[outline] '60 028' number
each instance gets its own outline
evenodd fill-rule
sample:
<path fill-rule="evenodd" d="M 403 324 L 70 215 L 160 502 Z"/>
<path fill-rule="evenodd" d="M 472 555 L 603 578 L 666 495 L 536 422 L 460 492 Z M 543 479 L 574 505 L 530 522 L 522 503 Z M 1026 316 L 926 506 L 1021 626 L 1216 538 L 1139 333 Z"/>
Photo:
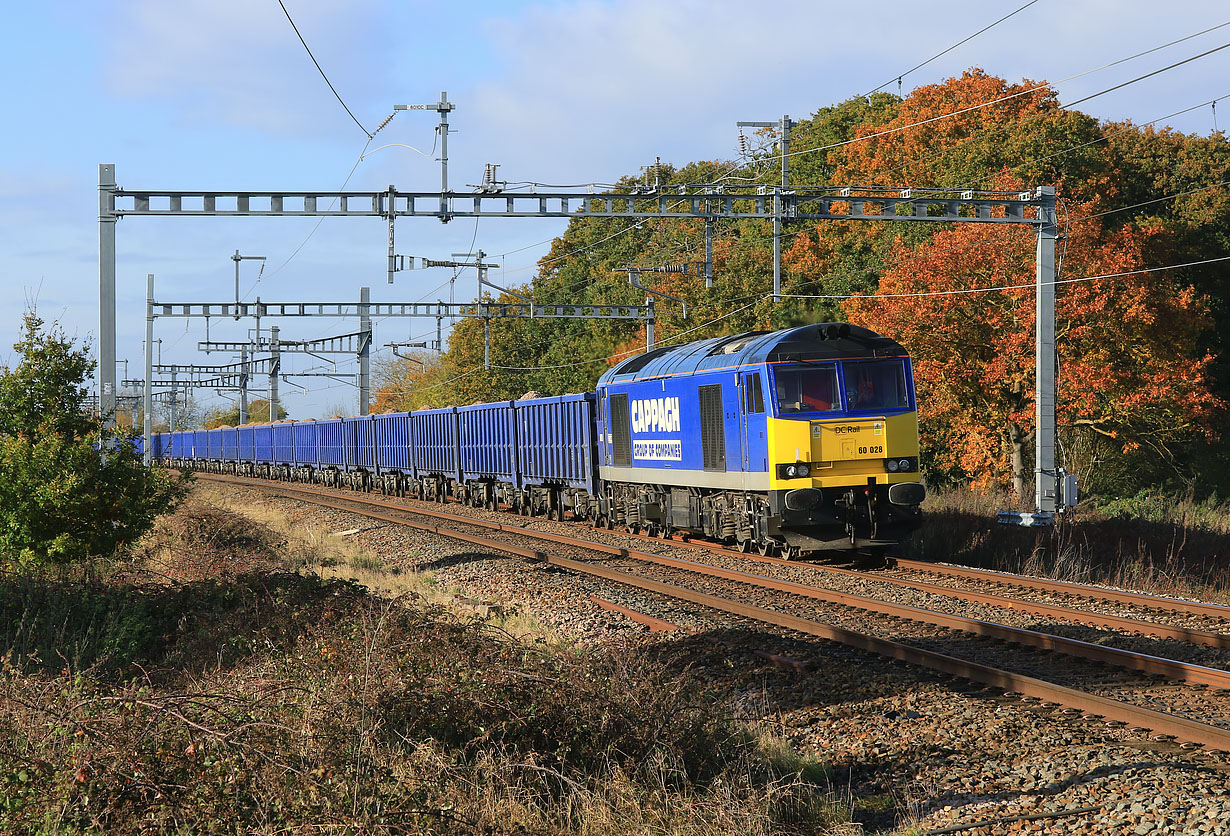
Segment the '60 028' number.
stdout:
<path fill-rule="evenodd" d="M 859 454 L 865 455 L 868 454 L 884 453 L 884 449 L 882 445 L 876 445 L 878 446 L 864 447 L 858 447 Z"/>

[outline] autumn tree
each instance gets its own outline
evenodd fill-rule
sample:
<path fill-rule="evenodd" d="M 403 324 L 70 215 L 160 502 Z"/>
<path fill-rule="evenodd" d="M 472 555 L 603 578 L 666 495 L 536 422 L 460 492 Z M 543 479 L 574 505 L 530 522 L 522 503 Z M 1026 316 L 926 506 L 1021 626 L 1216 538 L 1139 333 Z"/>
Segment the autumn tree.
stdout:
<path fill-rule="evenodd" d="M 1009 472 L 1019 497 L 1031 494 L 1030 444 L 1034 429 L 1034 236 L 1027 231 L 969 224 L 943 229 L 925 244 L 900 249 L 879 284 L 880 298 L 856 296 L 844 305 L 851 321 L 896 338 L 912 352 L 918 389 L 920 425 L 927 458 L 935 469 L 986 484 Z M 1058 421 L 1070 439 L 1091 436 L 1111 441 L 1124 453 L 1146 447 L 1152 455 L 1173 459 L 1176 444 L 1213 432 L 1212 416 L 1225 404 L 1209 390 L 1211 355 L 1198 351 L 1199 334 L 1209 325 L 1206 300 L 1165 273 L 1119 275 L 1144 268 L 1152 250 L 1166 249 L 1166 235 L 1157 227 L 1124 227 L 1105 236 L 1096 218 L 1070 227 L 1061 279 L 1074 280 L 1058 287 L 1056 310 L 1059 362 Z"/>
<path fill-rule="evenodd" d="M 1004 172 L 1026 183 L 1056 185 L 1072 199 L 1087 201 L 1109 170 L 1103 148 L 1095 143 L 1101 135 L 1097 121 L 1084 113 L 1060 107 L 1055 90 L 1044 83 L 1028 80 L 1013 84 L 976 68 L 940 83 L 918 87 L 902 100 L 889 120 L 869 120 L 855 129 L 854 138 L 875 136 L 873 141 L 854 142 L 841 148 L 834 161 L 835 181 L 851 185 L 901 186 L 941 186 L 964 189 L 998 188 L 997 178 Z"/>
<path fill-rule="evenodd" d="M 437 394 L 444 399 L 450 399 L 455 393 L 448 385 L 443 374 L 446 370 L 443 357 L 433 352 L 422 351 L 403 357 L 396 357 L 378 362 L 374 371 L 375 400 L 371 411 L 375 413 L 411 411 L 415 409 L 442 404 L 444 400 L 436 401 L 432 396 Z"/>

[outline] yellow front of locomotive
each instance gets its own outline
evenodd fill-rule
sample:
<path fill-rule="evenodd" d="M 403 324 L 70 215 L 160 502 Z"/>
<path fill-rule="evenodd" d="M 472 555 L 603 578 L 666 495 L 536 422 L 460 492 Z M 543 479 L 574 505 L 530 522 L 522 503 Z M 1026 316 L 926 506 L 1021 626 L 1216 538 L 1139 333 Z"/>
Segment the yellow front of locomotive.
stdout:
<path fill-rule="evenodd" d="M 774 409 L 766 427 L 769 450 L 769 501 L 776 538 L 798 550 L 886 548 L 898 545 L 921 521 L 919 506 L 926 493 L 919 480 L 918 422 L 909 357 L 883 357 L 818 363 L 779 363 L 772 366 Z"/>

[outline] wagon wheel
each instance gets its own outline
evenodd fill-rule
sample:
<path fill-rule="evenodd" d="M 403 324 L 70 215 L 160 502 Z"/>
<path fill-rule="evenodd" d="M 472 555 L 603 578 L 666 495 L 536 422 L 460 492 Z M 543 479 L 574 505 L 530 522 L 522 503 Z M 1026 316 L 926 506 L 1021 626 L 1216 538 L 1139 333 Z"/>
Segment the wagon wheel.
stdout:
<path fill-rule="evenodd" d="M 773 556 L 777 550 L 777 545 L 773 540 L 765 539 L 758 544 L 758 551 L 761 556 Z"/>
<path fill-rule="evenodd" d="M 739 552 L 746 554 L 751 552 L 754 544 L 753 539 L 750 538 L 739 541 L 737 547 Z"/>

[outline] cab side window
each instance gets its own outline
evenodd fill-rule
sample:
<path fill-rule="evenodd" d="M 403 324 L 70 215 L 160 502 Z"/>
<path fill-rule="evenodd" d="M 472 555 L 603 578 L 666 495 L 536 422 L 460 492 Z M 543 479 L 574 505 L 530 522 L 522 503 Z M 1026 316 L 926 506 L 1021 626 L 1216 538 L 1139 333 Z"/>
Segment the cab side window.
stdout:
<path fill-rule="evenodd" d="M 749 414 L 764 413 L 764 407 L 763 393 L 760 373 L 756 373 L 746 378 L 746 384 L 744 388 L 745 394 L 745 412 Z"/>

